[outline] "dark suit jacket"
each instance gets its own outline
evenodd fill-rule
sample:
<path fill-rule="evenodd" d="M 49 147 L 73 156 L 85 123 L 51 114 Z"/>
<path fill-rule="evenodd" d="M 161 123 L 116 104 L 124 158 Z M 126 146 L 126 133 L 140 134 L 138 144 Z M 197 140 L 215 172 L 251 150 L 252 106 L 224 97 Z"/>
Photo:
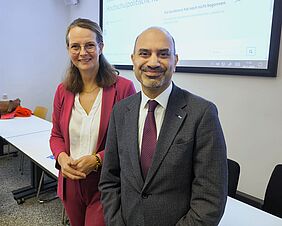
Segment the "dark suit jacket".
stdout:
<path fill-rule="evenodd" d="M 173 85 L 173 89 L 169 99 L 163 123 L 160 132 L 155 153 L 145 181 L 142 176 L 139 158 L 140 158 L 138 142 L 138 119 L 141 97 L 140 93 L 132 96 L 116 105 L 111 116 L 100 183 L 100 189 L 102 193 L 102 201 L 107 226 L 119 226 L 123 225 L 132 226 L 142 226 L 203 225 L 212 226 L 218 224 L 223 214 L 227 196 L 227 168 L 226 147 L 216 108 L 214 104 L 181 89 Z"/>

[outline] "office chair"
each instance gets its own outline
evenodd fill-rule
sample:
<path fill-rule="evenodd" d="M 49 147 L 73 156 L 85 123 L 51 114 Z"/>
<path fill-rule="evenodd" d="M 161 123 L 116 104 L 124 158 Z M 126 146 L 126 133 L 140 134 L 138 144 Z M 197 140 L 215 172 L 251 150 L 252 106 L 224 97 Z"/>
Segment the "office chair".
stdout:
<path fill-rule="evenodd" d="M 40 106 L 36 106 L 33 112 L 33 116 L 34 115 L 40 118 L 45 119 L 46 119 L 47 114 L 48 110 L 46 107 Z M 20 156 L 20 166 L 19 170 L 21 171 L 21 175 L 23 175 L 23 168 L 24 160 L 24 156 L 22 153 Z"/>
<path fill-rule="evenodd" d="M 228 160 L 228 196 L 235 198 L 236 197 L 236 193 L 239 179 L 240 171 L 240 166 L 236 161 L 229 159 Z"/>
<path fill-rule="evenodd" d="M 264 202 L 262 206 L 262 210 L 279 217 L 282 218 L 282 164 L 277 164 L 279 165 L 276 165 L 271 175 L 270 179 L 268 183 L 267 188 L 265 193 Z"/>

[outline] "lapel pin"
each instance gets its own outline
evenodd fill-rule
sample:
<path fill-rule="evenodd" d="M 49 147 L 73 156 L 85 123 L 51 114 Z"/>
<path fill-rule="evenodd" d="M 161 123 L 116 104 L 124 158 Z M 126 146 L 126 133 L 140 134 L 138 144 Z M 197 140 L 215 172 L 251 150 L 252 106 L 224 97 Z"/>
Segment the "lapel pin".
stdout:
<path fill-rule="evenodd" d="M 178 115 L 178 118 L 181 119 L 182 119 L 182 116 Z"/>

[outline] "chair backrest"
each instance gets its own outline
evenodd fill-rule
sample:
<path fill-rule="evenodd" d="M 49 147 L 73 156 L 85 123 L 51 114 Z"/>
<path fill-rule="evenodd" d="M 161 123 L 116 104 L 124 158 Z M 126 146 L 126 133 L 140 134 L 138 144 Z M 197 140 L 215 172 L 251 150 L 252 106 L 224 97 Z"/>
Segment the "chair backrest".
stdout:
<path fill-rule="evenodd" d="M 272 173 L 266 189 L 264 200 L 264 205 L 263 203 L 262 209 L 267 212 L 282 218 L 282 164 L 277 164 L 279 165 L 276 165 Z"/>
<path fill-rule="evenodd" d="M 235 198 L 238 184 L 240 172 L 240 165 L 236 161 L 229 159 L 228 160 L 228 196 Z"/>
<path fill-rule="evenodd" d="M 46 119 L 47 114 L 48 110 L 46 107 L 40 106 L 36 106 L 36 108 L 34 110 L 33 115 L 34 115 L 43 119 Z"/>

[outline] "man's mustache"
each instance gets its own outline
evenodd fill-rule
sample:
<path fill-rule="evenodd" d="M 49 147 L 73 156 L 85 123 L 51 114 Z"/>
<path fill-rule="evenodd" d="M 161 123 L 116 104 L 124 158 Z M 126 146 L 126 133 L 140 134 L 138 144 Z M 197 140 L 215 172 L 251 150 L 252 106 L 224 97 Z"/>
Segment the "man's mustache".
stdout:
<path fill-rule="evenodd" d="M 157 72 L 161 73 L 165 71 L 162 67 L 154 67 L 142 66 L 141 69 L 142 71 L 147 72 Z"/>

